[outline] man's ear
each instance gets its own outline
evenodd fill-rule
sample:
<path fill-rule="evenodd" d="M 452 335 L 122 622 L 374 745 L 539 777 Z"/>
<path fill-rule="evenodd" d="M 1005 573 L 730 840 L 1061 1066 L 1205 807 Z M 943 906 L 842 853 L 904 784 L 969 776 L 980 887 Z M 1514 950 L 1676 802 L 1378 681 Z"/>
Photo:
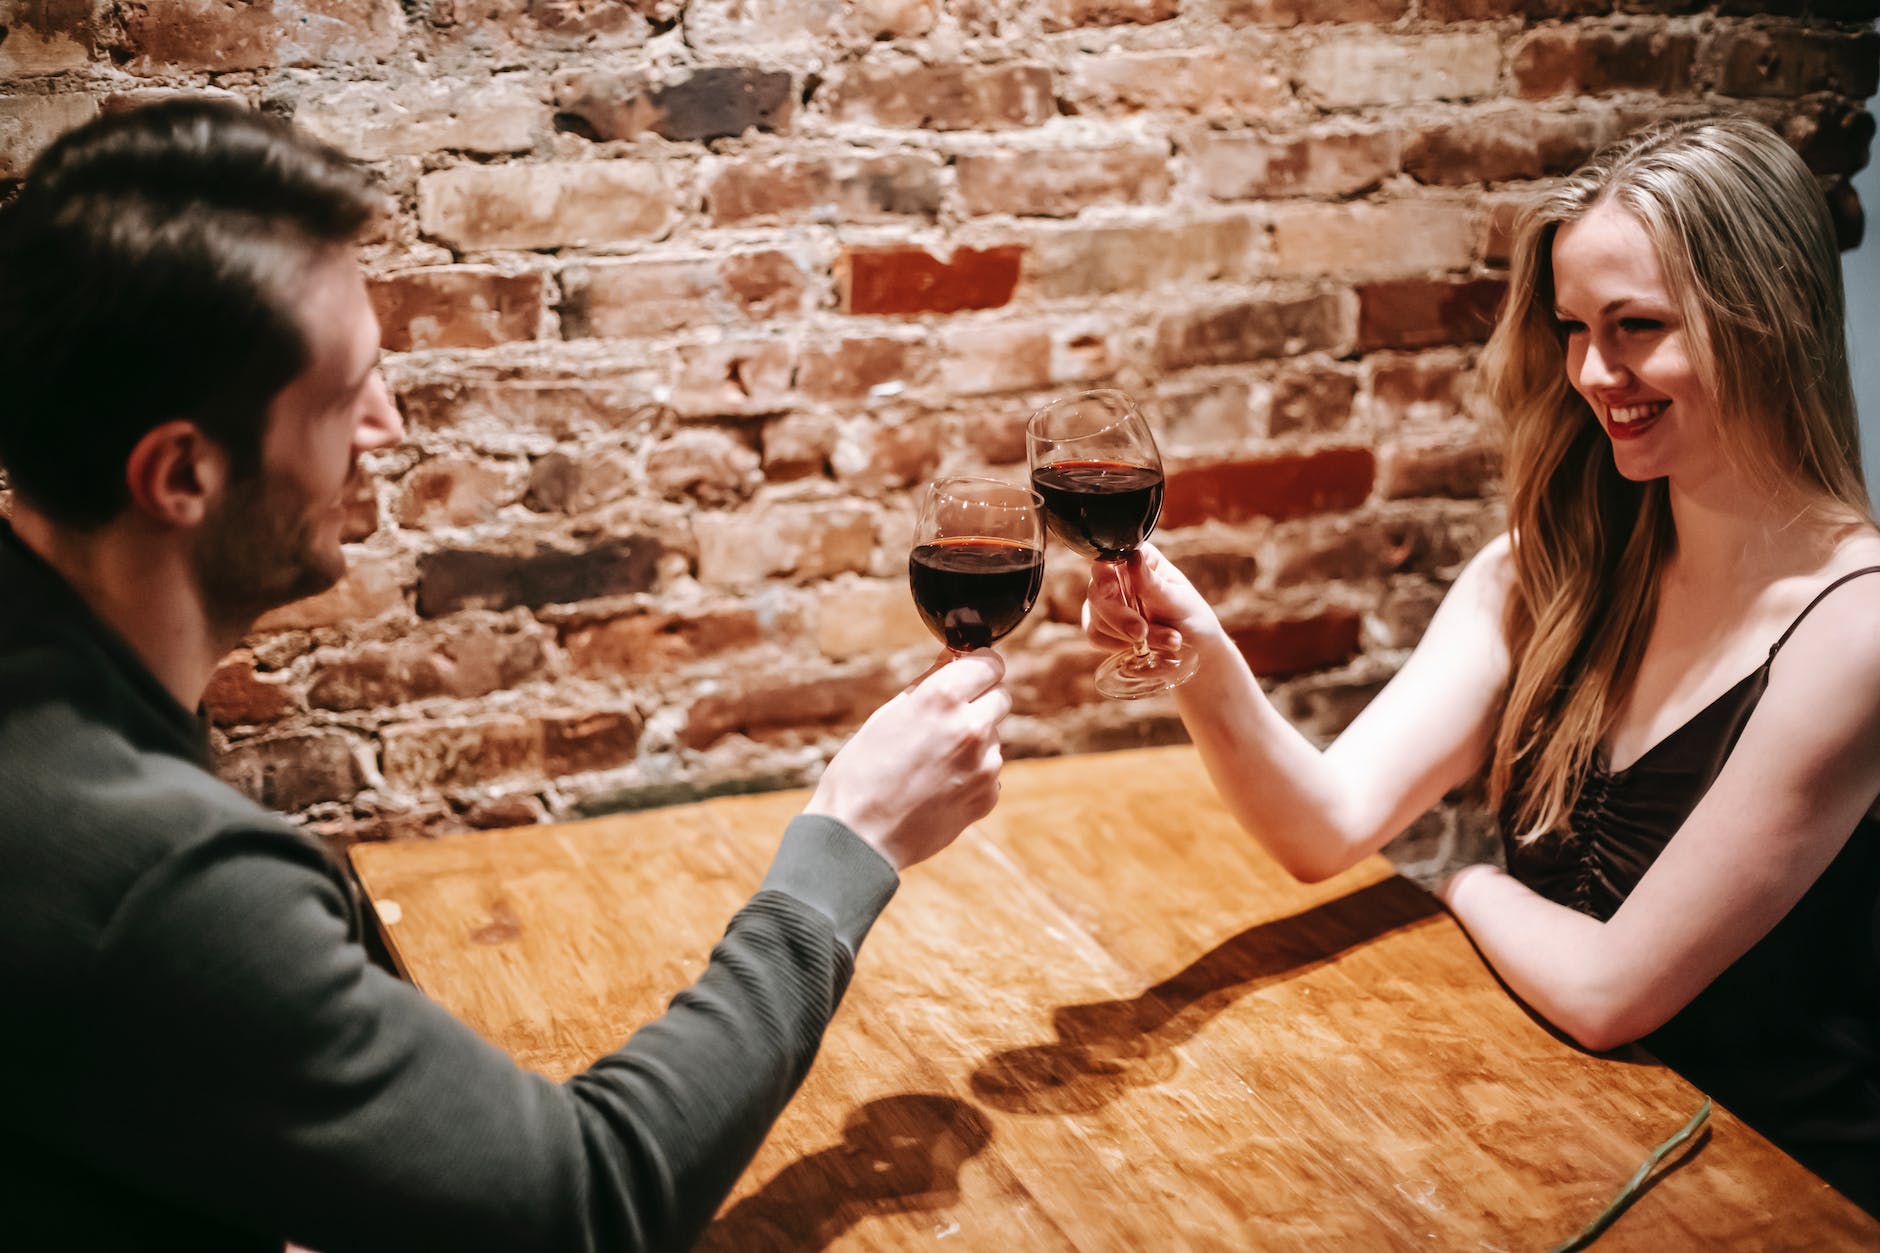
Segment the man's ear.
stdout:
<path fill-rule="evenodd" d="M 133 448 L 127 460 L 125 472 L 132 508 L 163 525 L 181 528 L 199 526 L 223 490 L 230 470 L 225 449 L 193 422 L 178 419 L 161 424 L 146 433 Z"/>

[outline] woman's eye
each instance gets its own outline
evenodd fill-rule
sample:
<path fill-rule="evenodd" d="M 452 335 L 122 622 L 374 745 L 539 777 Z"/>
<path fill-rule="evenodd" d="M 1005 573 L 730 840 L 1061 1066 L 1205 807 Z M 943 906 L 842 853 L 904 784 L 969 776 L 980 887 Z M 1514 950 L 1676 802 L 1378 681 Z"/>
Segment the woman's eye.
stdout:
<path fill-rule="evenodd" d="M 1556 319 L 1557 325 L 1561 333 L 1569 336 L 1585 332 L 1587 328 L 1584 323 L 1569 319 Z"/>
<path fill-rule="evenodd" d="M 1629 333 L 1647 333 L 1661 329 L 1663 324 L 1655 319 L 1634 317 L 1621 319 L 1619 324 L 1622 331 Z"/>

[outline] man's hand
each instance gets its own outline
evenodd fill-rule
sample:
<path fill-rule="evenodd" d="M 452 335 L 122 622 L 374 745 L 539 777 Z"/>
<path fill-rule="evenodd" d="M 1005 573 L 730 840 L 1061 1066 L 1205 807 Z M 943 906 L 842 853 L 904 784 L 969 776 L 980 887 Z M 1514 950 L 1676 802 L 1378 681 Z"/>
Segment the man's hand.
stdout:
<path fill-rule="evenodd" d="M 1002 758 L 997 726 L 1011 710 L 1011 697 L 1002 684 L 1005 664 L 996 653 L 984 648 L 953 661 L 944 661 L 877 710 L 830 762 L 805 812 L 829 816 L 845 823 L 899 871 L 937 853 L 953 841 L 966 826 L 989 813 L 996 802 Z"/>

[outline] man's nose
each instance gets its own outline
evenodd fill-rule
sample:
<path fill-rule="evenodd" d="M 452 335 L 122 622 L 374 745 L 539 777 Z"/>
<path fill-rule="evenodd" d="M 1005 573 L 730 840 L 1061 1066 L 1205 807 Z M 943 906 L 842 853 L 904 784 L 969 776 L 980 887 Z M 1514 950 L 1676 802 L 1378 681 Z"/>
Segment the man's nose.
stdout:
<path fill-rule="evenodd" d="M 375 374 L 368 385 L 364 408 L 356 431 L 355 442 L 360 451 L 369 451 L 394 446 L 402 441 L 404 432 L 402 416 L 381 376 Z"/>

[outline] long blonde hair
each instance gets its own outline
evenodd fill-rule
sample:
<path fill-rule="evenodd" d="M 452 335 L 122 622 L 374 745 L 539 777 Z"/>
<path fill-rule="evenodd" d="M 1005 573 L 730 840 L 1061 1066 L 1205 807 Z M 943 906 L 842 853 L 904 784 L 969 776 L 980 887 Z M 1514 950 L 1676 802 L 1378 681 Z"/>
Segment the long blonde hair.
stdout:
<path fill-rule="evenodd" d="M 1554 317 L 1552 246 L 1561 227 L 1610 202 L 1635 217 L 1650 237 L 1690 340 L 1700 379 L 1717 406 L 1720 445 L 1732 464 L 1777 491 L 1801 519 L 1872 520 L 1860 465 L 1857 421 L 1846 355 L 1841 271 L 1832 219 L 1820 188 L 1798 157 L 1768 128 L 1743 118 L 1719 118 L 1655 127 L 1603 150 L 1531 211 L 1516 236 L 1507 301 L 1483 358 L 1489 393 L 1509 425 L 1506 468 L 1515 578 L 1506 625 L 1514 665 L 1493 748 L 1488 786 L 1496 807 L 1513 800 L 1514 833 L 1530 839 L 1561 824 L 1636 672 L 1656 610 L 1657 576 L 1676 545 L 1666 484 L 1623 479 L 1589 406 L 1567 383 L 1564 336 Z"/>

